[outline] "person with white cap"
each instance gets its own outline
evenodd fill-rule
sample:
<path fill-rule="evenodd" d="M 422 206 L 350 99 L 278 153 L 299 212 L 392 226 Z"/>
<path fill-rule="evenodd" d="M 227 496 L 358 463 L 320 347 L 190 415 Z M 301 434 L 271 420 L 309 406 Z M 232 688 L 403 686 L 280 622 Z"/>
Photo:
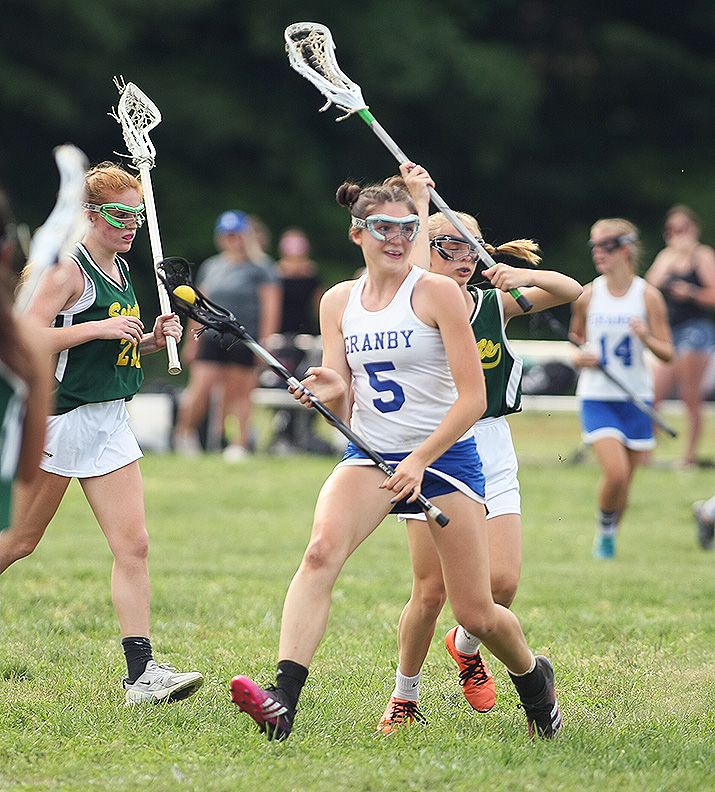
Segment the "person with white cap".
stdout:
<path fill-rule="evenodd" d="M 252 392 L 257 385 L 257 359 L 246 346 L 209 330 L 196 337 L 195 332 L 187 332 L 181 358 L 191 367 L 189 384 L 182 399 L 175 429 L 175 447 L 178 453 L 196 456 L 201 450 L 197 428 L 207 414 L 214 386 L 220 389 L 220 426 L 223 431 L 229 416 L 237 425 L 236 434 L 222 453 L 227 462 L 239 462 L 248 456 L 251 439 Z M 219 252 L 202 263 L 197 274 L 197 286 L 211 299 L 231 311 L 253 337 L 264 339 L 279 330 L 281 295 L 277 276 L 272 262 L 264 253 L 257 241 L 250 216 L 240 210 L 230 210 L 220 214 L 215 227 L 215 241 Z M 200 326 L 190 323 L 188 330 L 196 331 Z"/>

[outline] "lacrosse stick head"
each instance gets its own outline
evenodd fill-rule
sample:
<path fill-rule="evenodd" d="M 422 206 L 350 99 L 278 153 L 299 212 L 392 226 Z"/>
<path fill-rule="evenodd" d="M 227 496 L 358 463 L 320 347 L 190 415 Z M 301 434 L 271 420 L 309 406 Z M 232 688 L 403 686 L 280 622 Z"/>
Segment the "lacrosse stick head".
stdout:
<path fill-rule="evenodd" d="M 191 266 L 187 260 L 181 257 L 168 257 L 157 264 L 157 273 L 166 288 L 171 306 L 174 311 L 195 320 L 205 328 L 210 328 L 222 333 L 231 331 L 235 333 L 237 328 L 243 330 L 231 312 L 212 302 L 195 286 L 191 272 Z"/>
<path fill-rule="evenodd" d="M 15 303 L 15 311 L 20 314 L 28 307 L 42 273 L 70 251 L 85 233 L 87 221 L 82 205 L 85 188 L 85 177 L 88 165 L 87 157 L 80 149 L 70 143 L 55 147 L 54 155 L 60 178 L 60 185 L 55 206 L 45 222 L 35 233 L 31 240 L 28 258 L 28 265 L 23 272 L 23 281 Z"/>
<path fill-rule="evenodd" d="M 290 66 L 296 71 L 315 85 L 328 101 L 321 111 L 326 110 L 332 103 L 347 113 L 339 120 L 359 111 L 367 109 L 360 86 L 353 82 L 339 67 L 335 55 L 335 47 L 330 30 L 325 26 L 318 23 L 306 22 L 297 22 L 287 27 L 284 34 Z"/>
<path fill-rule="evenodd" d="M 121 95 L 117 108 L 113 116 L 121 125 L 123 136 L 128 150 L 136 166 L 149 164 L 153 168 L 156 152 L 148 133 L 158 125 L 162 119 L 160 111 L 144 92 L 131 82 L 124 84 L 123 80 L 115 78 L 115 83 Z"/>

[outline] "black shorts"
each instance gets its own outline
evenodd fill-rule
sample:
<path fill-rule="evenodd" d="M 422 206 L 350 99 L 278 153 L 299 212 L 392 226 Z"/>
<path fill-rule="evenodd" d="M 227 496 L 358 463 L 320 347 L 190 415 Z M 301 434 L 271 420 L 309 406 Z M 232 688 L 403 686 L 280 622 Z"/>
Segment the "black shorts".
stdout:
<path fill-rule="evenodd" d="M 202 361 L 207 361 L 225 364 L 235 364 L 251 368 L 256 366 L 257 360 L 253 352 L 241 341 L 227 336 L 221 336 L 212 330 L 207 330 L 200 335 L 196 359 Z"/>

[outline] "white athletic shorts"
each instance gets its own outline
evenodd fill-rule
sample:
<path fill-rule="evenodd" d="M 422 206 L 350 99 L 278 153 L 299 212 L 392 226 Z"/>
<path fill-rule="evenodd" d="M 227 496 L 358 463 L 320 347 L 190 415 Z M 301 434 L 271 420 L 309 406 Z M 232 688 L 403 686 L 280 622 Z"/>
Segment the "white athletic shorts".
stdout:
<path fill-rule="evenodd" d="M 474 427 L 477 449 L 482 462 L 482 471 L 485 477 L 485 503 L 487 510 L 487 520 L 506 514 L 521 514 L 520 489 L 518 478 L 518 464 L 509 424 L 505 416 L 486 418 L 479 421 Z M 411 519 L 426 519 L 424 514 L 398 514 L 398 520 Z"/>
<path fill-rule="evenodd" d="M 129 416 L 124 399 L 81 405 L 65 414 L 49 416 L 41 469 L 61 476 L 81 478 L 99 476 L 112 472 L 142 457 L 143 453 L 128 423 Z"/>

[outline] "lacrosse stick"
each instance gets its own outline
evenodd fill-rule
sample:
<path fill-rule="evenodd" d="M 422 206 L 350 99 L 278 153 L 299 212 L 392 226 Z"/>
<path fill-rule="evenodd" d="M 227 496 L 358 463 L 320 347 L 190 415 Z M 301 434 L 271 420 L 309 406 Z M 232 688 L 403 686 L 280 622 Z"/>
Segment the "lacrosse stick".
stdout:
<path fill-rule="evenodd" d="M 18 292 L 13 310 L 18 314 L 25 312 L 29 306 L 42 274 L 57 263 L 60 256 L 68 251 L 73 244 L 83 235 L 85 219 L 81 204 L 83 198 L 86 172 L 88 163 L 84 153 L 72 144 L 65 144 L 55 148 L 53 153 L 60 177 L 60 185 L 55 206 L 45 222 L 35 233 L 30 243 L 26 276 Z"/>
<path fill-rule="evenodd" d="M 211 301 L 196 288 L 192 279 L 188 262 L 184 258 L 170 257 L 159 264 L 160 275 L 175 310 L 203 325 L 202 331 L 206 328 L 235 337 L 242 342 L 291 388 L 307 393 L 311 404 L 323 417 L 375 463 L 380 470 L 388 476 L 394 475 L 394 469 L 357 434 L 293 376 L 279 360 L 252 338 L 231 312 Z M 450 520 L 443 512 L 420 493 L 417 498 L 420 507 L 441 526 L 445 526 Z"/>
<path fill-rule="evenodd" d="M 677 431 L 664 420 L 649 404 L 632 392 L 628 386 L 617 376 L 600 363 L 596 366 L 611 382 L 615 384 L 634 405 L 649 417 L 658 426 L 673 438 L 677 437 Z M 554 334 L 578 347 L 578 343 L 573 340 L 566 329 L 550 311 L 544 310 L 533 316 L 542 318 Z"/>
<path fill-rule="evenodd" d="M 158 125 L 162 119 L 160 111 L 152 101 L 133 83 L 124 84 L 123 79 L 114 77 L 114 82 L 121 96 L 116 110 L 111 115 L 121 125 L 123 137 L 135 167 L 139 170 L 144 192 L 144 200 L 152 254 L 157 284 L 159 302 L 162 314 L 171 312 L 171 304 L 156 267 L 164 259 L 150 172 L 155 163 L 155 150 L 148 133 Z M 169 362 L 168 372 L 174 376 L 182 371 L 176 340 L 172 337 L 167 337 L 167 350 Z"/>
<path fill-rule="evenodd" d="M 316 86 L 328 101 L 319 111 L 326 111 L 333 103 L 347 114 L 336 120 L 343 120 L 356 112 L 401 164 L 411 161 L 370 112 L 364 100 L 360 86 L 353 82 L 340 69 L 334 54 L 335 46 L 329 29 L 321 24 L 308 22 L 293 24 L 286 28 L 284 35 L 290 66 Z M 430 198 L 434 204 L 473 247 L 484 268 L 494 266 L 496 262 L 484 248 L 483 241 L 472 234 L 463 222 L 433 188 L 429 187 Z M 525 313 L 534 306 L 516 289 L 510 289 L 510 293 Z"/>

